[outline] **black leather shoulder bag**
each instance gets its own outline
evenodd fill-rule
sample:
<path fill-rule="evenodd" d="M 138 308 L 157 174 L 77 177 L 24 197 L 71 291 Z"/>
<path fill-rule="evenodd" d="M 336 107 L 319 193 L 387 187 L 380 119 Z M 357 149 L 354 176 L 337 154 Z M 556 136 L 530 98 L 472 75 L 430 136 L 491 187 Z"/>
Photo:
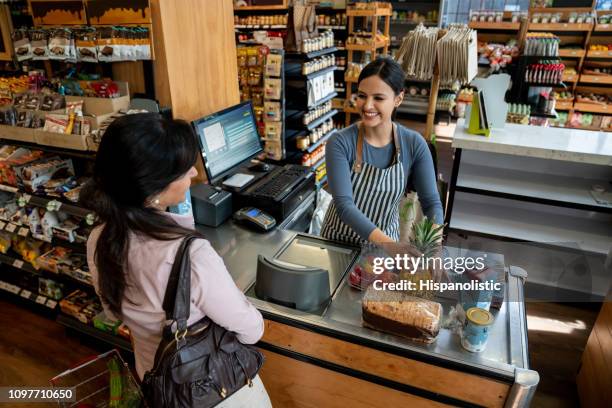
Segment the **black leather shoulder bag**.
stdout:
<path fill-rule="evenodd" d="M 172 322 L 164 328 L 161 342 L 157 350 L 153 368 L 145 374 L 142 387 L 145 398 L 150 407 L 213 407 L 246 385 L 252 386 L 252 381 L 262 366 L 265 357 L 254 347 L 240 343 L 233 332 L 227 330 L 206 317 L 188 327 L 187 323 L 190 311 L 191 264 L 189 250 L 190 243 L 201 236 L 191 235 L 185 238 L 179 247 L 171 272 L 165 294 L 163 306 L 167 319 Z"/>

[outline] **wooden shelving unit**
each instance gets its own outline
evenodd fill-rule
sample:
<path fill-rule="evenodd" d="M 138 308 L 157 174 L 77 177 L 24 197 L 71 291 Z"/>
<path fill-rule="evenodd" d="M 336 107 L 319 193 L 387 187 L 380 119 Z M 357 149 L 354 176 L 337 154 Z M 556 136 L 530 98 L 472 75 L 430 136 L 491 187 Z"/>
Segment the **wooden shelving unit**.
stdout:
<path fill-rule="evenodd" d="M 382 54 L 387 54 L 389 49 L 390 41 L 389 33 L 390 31 L 390 18 L 392 14 L 391 3 L 380 3 L 369 3 L 370 6 L 375 6 L 368 9 L 358 9 L 354 6 L 347 8 L 348 28 L 348 34 L 349 38 L 355 31 L 355 18 L 364 18 L 364 27 L 370 25 L 371 29 L 372 39 L 375 41 L 378 30 L 379 19 L 384 18 L 384 25 L 383 34 L 387 40 L 373 42 L 372 44 L 346 44 L 347 54 L 347 65 L 354 61 L 354 52 L 370 52 L 372 61 L 377 57 L 378 50 L 382 49 Z M 351 122 L 351 114 L 358 113 L 356 109 L 349 106 L 351 100 L 353 80 L 346 83 L 346 96 L 344 112 L 345 112 L 345 126 L 349 126 Z"/>
<path fill-rule="evenodd" d="M 288 0 L 282 0 L 282 4 L 275 5 L 259 6 L 254 6 L 234 7 L 235 12 L 236 11 L 258 11 L 281 10 L 286 10 L 288 7 Z"/>
<path fill-rule="evenodd" d="M 476 21 L 474 22 L 472 21 L 467 24 L 470 28 L 478 30 L 497 30 L 518 31 L 520 28 L 520 22 L 503 21 L 501 22 L 484 22 Z"/>

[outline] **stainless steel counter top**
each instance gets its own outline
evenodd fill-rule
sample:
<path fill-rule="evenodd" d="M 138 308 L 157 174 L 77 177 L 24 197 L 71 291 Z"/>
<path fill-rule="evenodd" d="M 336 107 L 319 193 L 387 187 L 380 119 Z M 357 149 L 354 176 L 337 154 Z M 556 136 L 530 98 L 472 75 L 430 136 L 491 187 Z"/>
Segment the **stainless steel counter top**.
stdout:
<path fill-rule="evenodd" d="M 519 277 L 513 275 L 515 268 L 505 267 L 509 271 L 506 298 L 519 301 L 505 301 L 500 311 L 492 311 L 496 317 L 486 350 L 481 353 L 471 353 L 462 348 L 459 336 L 446 329 L 441 329 L 436 341 L 430 345 L 423 345 L 395 336 L 362 327 L 361 312 L 361 292 L 352 289 L 347 283 L 348 275 L 344 278 L 331 303 L 322 316 L 307 313 L 274 304 L 249 296 L 251 300 L 263 314 L 275 320 L 324 333 L 394 353 L 453 367 L 469 372 L 475 372 L 508 380 L 515 379 L 515 368 L 528 370 L 527 337 L 522 283 Z M 245 292 L 255 283 L 258 254 L 272 256 L 296 233 L 288 230 L 275 230 L 262 234 L 246 229 L 230 220 L 217 228 L 197 227 L 203 233 L 222 257 L 238 287 Z M 488 262 L 504 265 L 503 255 L 487 254 Z M 445 320 L 448 316 L 450 306 L 456 304 L 455 300 L 443 301 Z"/>

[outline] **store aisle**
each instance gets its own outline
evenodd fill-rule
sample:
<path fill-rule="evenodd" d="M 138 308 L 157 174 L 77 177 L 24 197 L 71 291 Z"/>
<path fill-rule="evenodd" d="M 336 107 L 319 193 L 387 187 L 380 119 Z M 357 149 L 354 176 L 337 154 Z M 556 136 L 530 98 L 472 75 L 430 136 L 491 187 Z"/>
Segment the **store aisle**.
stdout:
<path fill-rule="evenodd" d="M 0 386 L 49 386 L 49 379 L 89 357 L 99 354 L 100 350 L 96 350 L 81 344 L 77 337 L 67 335 L 63 327 L 50 319 L 4 299 L 0 299 L 0 359 Z M 37 404 L 18 404 L 19 408 L 30 408 L 57 407 L 57 404 Z M 0 407 L 10 406 L 0 403 Z"/>

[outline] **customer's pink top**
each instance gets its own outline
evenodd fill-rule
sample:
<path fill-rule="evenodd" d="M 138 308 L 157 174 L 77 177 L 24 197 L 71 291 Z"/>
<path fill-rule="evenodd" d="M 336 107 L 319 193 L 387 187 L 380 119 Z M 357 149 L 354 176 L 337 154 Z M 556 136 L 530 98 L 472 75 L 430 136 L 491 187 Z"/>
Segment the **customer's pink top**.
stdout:
<path fill-rule="evenodd" d="M 130 236 L 125 296 L 122 305 L 122 319 L 131 331 L 134 347 L 136 367 L 139 376 L 143 378 L 145 372 L 152 368 L 156 351 L 161 339 L 162 330 L 166 322 L 162 304 L 169 275 L 181 240 L 160 241 L 131 234 Z M 191 243 L 190 252 L 192 265 L 191 278 L 191 309 L 188 324 L 192 324 L 206 316 L 228 330 L 235 332 L 242 343 L 252 344 L 258 341 L 263 334 L 263 319 L 260 313 L 246 298 L 234 283 L 221 258 L 215 251 L 207 240 L 199 239 Z M 94 262 L 94 254 L 101 227 L 96 227 L 90 235 L 87 245 L 87 258 L 96 291 L 98 291 L 98 272 Z M 188 228 L 194 228 L 193 217 L 167 213 L 179 224 Z M 114 317 L 103 302 L 104 309 L 108 316 Z"/>

